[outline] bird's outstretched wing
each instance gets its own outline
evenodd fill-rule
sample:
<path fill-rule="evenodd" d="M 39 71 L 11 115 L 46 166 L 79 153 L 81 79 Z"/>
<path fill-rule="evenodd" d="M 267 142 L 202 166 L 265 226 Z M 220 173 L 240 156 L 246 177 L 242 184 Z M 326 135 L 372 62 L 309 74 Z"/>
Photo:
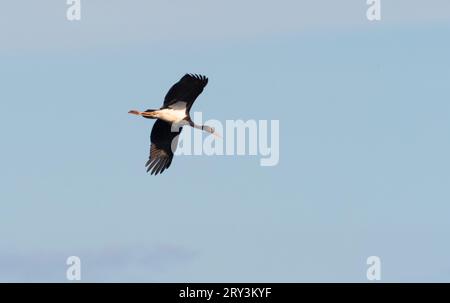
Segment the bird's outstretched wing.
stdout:
<path fill-rule="evenodd" d="M 164 100 L 163 109 L 179 101 L 183 101 L 187 103 L 186 107 L 188 112 L 196 99 L 201 93 L 208 82 L 208 77 L 201 75 L 186 74 L 176 83 L 172 86 L 166 95 Z"/>
<path fill-rule="evenodd" d="M 157 119 L 152 129 L 150 138 L 151 140 L 150 154 L 149 159 L 146 164 L 148 173 L 151 169 L 151 174 L 157 175 L 157 174 L 161 173 L 170 166 L 173 158 L 173 152 L 176 150 L 178 142 L 178 135 L 182 132 L 182 127 L 173 127 L 172 129 L 172 124 L 159 119 Z"/>

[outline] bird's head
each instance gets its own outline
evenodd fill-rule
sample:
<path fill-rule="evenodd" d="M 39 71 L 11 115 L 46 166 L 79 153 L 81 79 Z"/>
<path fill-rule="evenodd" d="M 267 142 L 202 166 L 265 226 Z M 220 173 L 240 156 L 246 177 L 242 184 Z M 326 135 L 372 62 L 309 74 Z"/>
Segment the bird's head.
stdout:
<path fill-rule="evenodd" d="M 203 130 L 209 133 L 210 133 L 216 137 L 217 138 L 223 138 L 220 136 L 221 135 L 217 133 L 214 128 L 206 125 L 203 125 L 202 127 L 202 131 Z"/>

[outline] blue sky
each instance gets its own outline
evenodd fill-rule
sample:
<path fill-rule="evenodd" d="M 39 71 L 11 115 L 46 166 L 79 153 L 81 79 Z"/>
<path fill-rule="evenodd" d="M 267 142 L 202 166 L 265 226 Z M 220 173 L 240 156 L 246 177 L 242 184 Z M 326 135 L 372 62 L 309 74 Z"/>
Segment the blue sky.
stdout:
<path fill-rule="evenodd" d="M 449 211 L 450 191 L 449 91 L 450 67 L 450 3 L 446 1 L 382 1 L 382 21 L 375 23 L 365 20 L 366 1 L 237 1 L 211 5 L 211 1 L 91 1 L 82 1 L 82 20 L 76 23 L 65 20 L 66 1 L 16 1 L 4 5 L 0 14 L 0 96 L 2 149 L 0 183 L 0 281 L 65 281 L 66 257 L 77 254 L 82 260 L 82 281 L 237 282 L 325 282 L 366 281 L 366 257 L 376 255 L 382 259 L 382 281 L 450 281 Z M 152 121 L 127 115 L 129 109 L 159 107 L 167 89 L 186 72 L 206 74 L 211 81 L 192 109 L 203 112 L 204 119 L 232 120 L 241 119 L 278 119 L 280 123 L 280 165 L 262 168 L 256 156 L 176 156 L 170 169 L 158 178 L 144 173 Z"/>

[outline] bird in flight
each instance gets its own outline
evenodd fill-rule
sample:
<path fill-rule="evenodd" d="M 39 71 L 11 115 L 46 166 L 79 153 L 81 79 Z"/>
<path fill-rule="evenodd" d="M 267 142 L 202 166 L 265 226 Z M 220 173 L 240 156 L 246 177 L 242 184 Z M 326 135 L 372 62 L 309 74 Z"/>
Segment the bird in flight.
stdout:
<path fill-rule="evenodd" d="M 192 120 L 189 113 L 192 106 L 197 97 L 201 94 L 209 79 L 203 75 L 185 74 L 178 82 L 173 85 L 167 93 L 164 99 L 163 106 L 159 109 L 149 109 L 143 112 L 135 110 L 130 110 L 129 113 L 151 119 L 157 119 L 152 129 L 150 138 L 151 142 L 149 159 L 146 164 L 147 172 L 156 175 L 161 173 L 171 165 L 174 153 L 177 147 L 179 134 L 181 133 L 183 125 L 189 125 L 193 127 L 220 137 L 211 126 L 195 124 Z"/>

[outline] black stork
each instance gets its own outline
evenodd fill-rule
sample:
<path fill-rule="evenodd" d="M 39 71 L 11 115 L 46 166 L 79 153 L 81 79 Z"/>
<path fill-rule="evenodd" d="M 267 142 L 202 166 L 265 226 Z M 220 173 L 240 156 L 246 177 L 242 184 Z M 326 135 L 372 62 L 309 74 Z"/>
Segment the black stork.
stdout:
<path fill-rule="evenodd" d="M 156 175 L 162 172 L 170 166 L 173 158 L 173 154 L 177 147 L 179 134 L 181 133 L 183 124 L 205 131 L 214 135 L 220 137 L 213 128 L 206 125 L 200 125 L 196 124 L 192 121 L 189 113 L 192 106 L 197 97 L 201 94 L 209 79 L 203 75 L 185 74 L 178 82 L 173 85 L 167 93 L 164 99 L 163 106 L 159 109 L 149 109 L 143 112 L 135 110 L 129 110 L 130 114 L 138 115 L 150 119 L 157 119 L 152 129 L 150 138 L 151 140 L 150 154 L 149 159 L 146 164 L 147 172 L 151 171 L 152 175 Z"/>

